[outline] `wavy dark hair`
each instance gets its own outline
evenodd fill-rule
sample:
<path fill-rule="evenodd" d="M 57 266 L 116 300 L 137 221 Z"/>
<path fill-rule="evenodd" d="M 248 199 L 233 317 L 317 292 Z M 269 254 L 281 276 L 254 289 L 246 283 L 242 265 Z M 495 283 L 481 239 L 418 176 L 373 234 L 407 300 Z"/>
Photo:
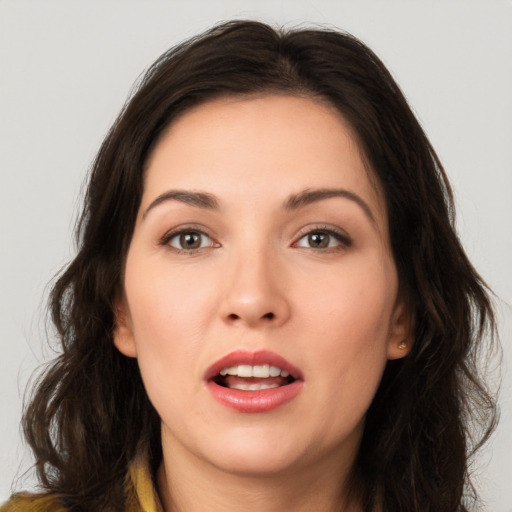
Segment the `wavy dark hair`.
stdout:
<path fill-rule="evenodd" d="M 367 414 L 365 430 L 351 480 L 365 511 L 460 512 L 471 510 L 477 497 L 469 481 L 470 456 L 490 434 L 496 418 L 495 402 L 480 375 L 478 360 L 487 351 L 494 332 L 494 318 L 487 288 L 466 257 L 455 232 L 452 192 L 442 165 L 394 80 L 377 55 L 350 34 L 321 29 L 279 30 L 255 21 L 231 21 L 220 25 L 166 52 L 145 73 L 104 141 L 94 162 L 77 233 L 77 255 L 54 284 L 50 299 L 52 319 L 62 345 L 62 353 L 45 370 L 26 409 L 23 423 L 25 435 L 36 457 L 36 470 L 45 493 L 57 494 L 72 511 L 123 510 L 125 474 L 130 463 L 141 449 L 149 452 L 154 468 L 161 462 L 160 421 L 145 392 L 136 360 L 123 356 L 114 346 L 115 299 L 120 295 L 123 264 L 129 246 L 143 189 L 145 161 L 165 128 L 178 116 L 192 107 L 220 96 L 286 94 L 318 99 L 336 108 L 354 129 L 372 176 L 381 186 L 386 198 L 392 249 L 402 291 L 407 298 L 414 320 L 414 343 L 406 358 L 388 362 L 380 387 Z"/>

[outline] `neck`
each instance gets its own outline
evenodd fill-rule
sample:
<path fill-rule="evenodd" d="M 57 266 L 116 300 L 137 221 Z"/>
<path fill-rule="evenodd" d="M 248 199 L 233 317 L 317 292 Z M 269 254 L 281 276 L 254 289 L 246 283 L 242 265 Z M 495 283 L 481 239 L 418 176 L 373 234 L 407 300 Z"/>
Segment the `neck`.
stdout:
<path fill-rule="evenodd" d="M 242 507 L 245 512 L 254 512 L 264 510 L 268 512 L 308 512 L 312 510 L 326 512 L 362 512 L 361 506 L 353 500 L 349 501 L 346 483 L 356 454 L 345 461 L 331 460 L 328 455 L 316 464 L 295 465 L 294 469 L 287 469 L 271 474 L 238 474 L 213 466 L 208 462 L 194 457 L 180 446 L 166 446 L 164 442 L 164 458 L 157 475 L 159 493 L 165 512 L 222 512 L 239 511 Z"/>

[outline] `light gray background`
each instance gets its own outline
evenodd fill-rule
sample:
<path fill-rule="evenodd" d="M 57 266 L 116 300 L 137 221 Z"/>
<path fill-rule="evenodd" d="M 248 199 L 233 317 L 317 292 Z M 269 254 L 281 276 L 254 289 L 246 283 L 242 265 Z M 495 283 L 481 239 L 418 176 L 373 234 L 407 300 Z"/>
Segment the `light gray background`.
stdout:
<path fill-rule="evenodd" d="M 360 37 L 380 55 L 399 82 L 437 150 L 454 184 L 458 207 L 458 223 L 462 240 L 475 266 L 499 296 L 504 359 L 501 424 L 488 449 L 479 457 L 480 473 L 478 481 L 488 512 L 512 512 L 512 380 L 511 315 L 512 289 L 512 1 L 497 0 L 348 0 L 316 1 L 300 0 L 93 1 L 64 0 L 52 1 L 0 0 L 0 407 L 0 502 L 8 497 L 14 477 L 17 488 L 31 486 L 30 476 L 23 476 L 31 461 L 19 436 L 19 424 L 23 391 L 35 366 L 53 355 L 45 346 L 44 299 L 47 283 L 73 254 L 71 235 L 86 170 L 139 73 L 167 48 L 221 20 L 231 18 L 253 18 L 290 25 L 311 22 L 338 26 Z"/>

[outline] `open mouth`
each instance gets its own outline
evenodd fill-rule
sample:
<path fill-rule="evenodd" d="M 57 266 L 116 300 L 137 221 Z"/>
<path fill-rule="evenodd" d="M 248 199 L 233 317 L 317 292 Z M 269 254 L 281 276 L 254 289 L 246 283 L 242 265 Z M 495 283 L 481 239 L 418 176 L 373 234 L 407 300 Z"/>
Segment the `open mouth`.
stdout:
<path fill-rule="evenodd" d="M 205 373 L 206 386 L 214 398 L 222 405 L 239 413 L 265 413 L 279 408 L 292 401 L 303 389 L 304 379 L 301 370 L 279 355 L 271 351 L 263 350 L 254 352 L 242 350 L 229 353 L 211 366 Z"/>
<path fill-rule="evenodd" d="M 268 364 L 258 365 L 248 365 L 244 364 L 222 368 L 219 373 L 212 378 L 213 383 L 226 388 L 247 391 L 257 391 L 276 388 L 292 384 L 296 379 L 287 371 L 279 367 Z"/>

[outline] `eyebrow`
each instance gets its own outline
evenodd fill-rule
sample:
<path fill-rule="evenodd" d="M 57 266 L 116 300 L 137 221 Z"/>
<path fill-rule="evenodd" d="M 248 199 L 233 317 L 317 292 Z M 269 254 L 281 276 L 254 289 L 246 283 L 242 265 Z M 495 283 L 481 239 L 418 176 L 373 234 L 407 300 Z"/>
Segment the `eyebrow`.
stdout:
<path fill-rule="evenodd" d="M 147 207 L 142 216 L 143 220 L 146 217 L 150 210 L 163 203 L 172 200 L 184 203 L 195 207 L 212 210 L 219 210 L 219 205 L 217 199 L 211 194 L 202 192 L 198 192 L 177 190 L 170 190 L 160 195 Z"/>
<path fill-rule="evenodd" d="M 373 223 L 377 223 L 375 217 L 369 205 L 358 195 L 346 189 L 341 189 L 322 188 L 318 189 L 308 189 L 296 194 L 290 196 L 286 201 L 284 205 L 285 210 L 290 210 L 292 211 L 300 209 L 313 203 L 331 198 L 338 197 L 348 199 L 356 203 Z"/>
<path fill-rule="evenodd" d="M 319 189 L 307 189 L 297 194 L 290 195 L 283 205 L 285 211 L 295 211 L 317 202 L 332 198 L 339 197 L 351 200 L 356 203 L 373 223 L 377 223 L 375 217 L 369 205 L 358 195 L 346 189 L 342 189 L 321 188 Z M 219 210 L 219 203 L 216 197 L 210 193 L 179 190 L 170 190 L 160 195 L 147 207 L 142 216 L 143 220 L 151 210 L 161 204 L 168 201 L 176 201 L 184 203 L 194 207 L 210 210 Z"/>

